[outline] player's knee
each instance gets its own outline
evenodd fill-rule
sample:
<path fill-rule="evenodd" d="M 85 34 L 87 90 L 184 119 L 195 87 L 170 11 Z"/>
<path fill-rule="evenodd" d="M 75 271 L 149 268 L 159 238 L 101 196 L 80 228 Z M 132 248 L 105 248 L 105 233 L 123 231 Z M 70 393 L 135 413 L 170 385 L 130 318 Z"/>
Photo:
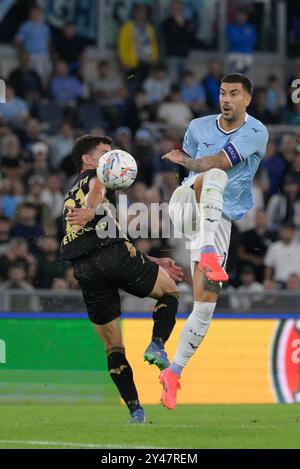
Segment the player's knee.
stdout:
<path fill-rule="evenodd" d="M 124 349 L 124 354 L 125 352 L 124 345 L 122 341 L 122 339 L 113 337 L 114 336 L 109 336 L 111 337 L 107 337 L 103 338 L 103 340 L 105 347 L 107 353 L 111 351 L 111 350 Z"/>
<path fill-rule="evenodd" d="M 205 173 L 203 180 L 203 185 L 207 185 L 211 184 L 211 183 L 224 190 L 228 180 L 228 177 L 226 172 L 218 168 L 213 168 L 211 169 Z"/>

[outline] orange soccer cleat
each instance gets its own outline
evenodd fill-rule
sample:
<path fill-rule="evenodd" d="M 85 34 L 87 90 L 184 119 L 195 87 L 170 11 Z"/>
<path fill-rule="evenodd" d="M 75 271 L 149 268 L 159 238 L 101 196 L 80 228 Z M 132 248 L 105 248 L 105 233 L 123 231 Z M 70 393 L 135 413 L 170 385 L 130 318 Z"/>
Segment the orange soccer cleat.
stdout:
<path fill-rule="evenodd" d="M 223 256 L 218 256 L 214 251 L 209 253 L 201 253 L 200 257 L 199 266 L 200 270 L 206 274 L 208 280 L 216 282 L 227 282 L 229 278 L 227 274 L 219 263 L 219 259 Z"/>
<path fill-rule="evenodd" d="M 160 376 L 160 381 L 163 387 L 163 391 L 161 401 L 164 406 L 170 410 L 173 410 L 176 406 L 176 402 L 177 390 L 181 388 L 179 380 L 179 376 L 171 371 L 170 368 L 165 368 L 167 369 L 163 370 Z"/>

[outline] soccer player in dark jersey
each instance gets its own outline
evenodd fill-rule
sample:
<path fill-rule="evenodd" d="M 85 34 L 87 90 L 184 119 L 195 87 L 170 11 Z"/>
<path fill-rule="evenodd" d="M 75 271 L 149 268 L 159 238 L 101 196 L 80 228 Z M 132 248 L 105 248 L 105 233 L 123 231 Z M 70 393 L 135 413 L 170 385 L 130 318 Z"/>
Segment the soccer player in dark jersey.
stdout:
<path fill-rule="evenodd" d="M 108 370 L 131 414 L 131 423 L 145 423 L 144 411 L 140 404 L 137 391 L 134 382 L 132 369 L 126 358 L 119 320 L 121 314 L 119 289 L 140 297 L 151 297 L 157 300 L 153 313 L 154 326 L 151 341 L 143 356 L 145 360 L 156 365 L 161 371 L 170 365 L 164 346 L 174 327 L 178 304 L 178 291 L 174 280 L 181 280 L 182 270 L 169 258 L 160 259 L 150 258 L 138 251 L 122 232 L 116 220 L 114 220 L 116 228 L 114 237 L 102 232 L 108 227 L 103 215 L 114 218 L 111 209 L 99 210 L 108 207 L 109 200 L 114 193 L 105 189 L 97 178 L 96 169 L 101 156 L 112 149 L 110 137 L 85 135 L 76 141 L 72 150 L 72 161 L 80 174 L 65 197 L 63 217 L 64 221 L 64 235 L 61 245 L 61 253 L 63 258 L 72 262 L 74 269 L 74 274 L 82 291 L 90 321 L 106 347 Z"/>

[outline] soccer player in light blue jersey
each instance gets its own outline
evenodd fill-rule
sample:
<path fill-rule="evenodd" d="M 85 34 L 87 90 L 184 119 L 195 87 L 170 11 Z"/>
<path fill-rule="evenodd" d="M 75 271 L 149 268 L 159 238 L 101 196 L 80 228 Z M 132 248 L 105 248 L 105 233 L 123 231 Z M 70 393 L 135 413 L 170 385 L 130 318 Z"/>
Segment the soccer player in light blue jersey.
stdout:
<path fill-rule="evenodd" d="M 251 79 L 242 74 L 229 74 L 221 79 L 220 94 L 220 102 L 221 114 L 202 117 L 191 121 L 184 138 L 183 151 L 173 150 L 161 158 L 183 166 L 191 172 L 181 186 L 176 189 L 171 198 L 169 206 L 169 212 L 175 228 L 185 234 L 191 241 L 191 264 L 193 279 L 194 301 L 193 309 L 183 328 L 173 363 L 160 374 L 163 387 L 162 403 L 169 409 L 175 409 L 177 390 L 180 386 L 179 379 L 184 368 L 201 343 L 206 334 L 212 319 L 222 282 L 227 281 L 228 276 L 225 270 L 229 246 L 232 220 L 239 220 L 252 206 L 252 180 L 265 153 L 268 137 L 267 129 L 261 122 L 247 114 L 246 110 L 251 101 L 252 89 Z"/>

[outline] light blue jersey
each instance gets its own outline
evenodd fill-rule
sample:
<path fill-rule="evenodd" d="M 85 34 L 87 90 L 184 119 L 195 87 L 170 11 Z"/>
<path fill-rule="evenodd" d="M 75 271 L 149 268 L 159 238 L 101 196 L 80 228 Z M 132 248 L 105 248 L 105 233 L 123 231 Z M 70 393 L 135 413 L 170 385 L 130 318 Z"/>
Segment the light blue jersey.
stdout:
<path fill-rule="evenodd" d="M 214 115 L 198 118 L 191 121 L 185 135 L 183 145 L 183 150 L 190 156 L 196 159 L 214 155 L 223 149 L 231 164 L 232 168 L 227 171 L 228 181 L 224 194 L 224 201 L 223 212 L 226 217 L 232 220 L 237 220 L 243 217 L 246 212 L 253 206 L 252 193 L 252 181 L 260 163 L 264 156 L 268 139 L 268 132 L 265 126 L 258 120 L 247 114 L 245 121 L 238 129 L 227 132 L 222 129 L 219 124 L 220 115 Z M 190 171 L 188 179 L 198 173 Z"/>

